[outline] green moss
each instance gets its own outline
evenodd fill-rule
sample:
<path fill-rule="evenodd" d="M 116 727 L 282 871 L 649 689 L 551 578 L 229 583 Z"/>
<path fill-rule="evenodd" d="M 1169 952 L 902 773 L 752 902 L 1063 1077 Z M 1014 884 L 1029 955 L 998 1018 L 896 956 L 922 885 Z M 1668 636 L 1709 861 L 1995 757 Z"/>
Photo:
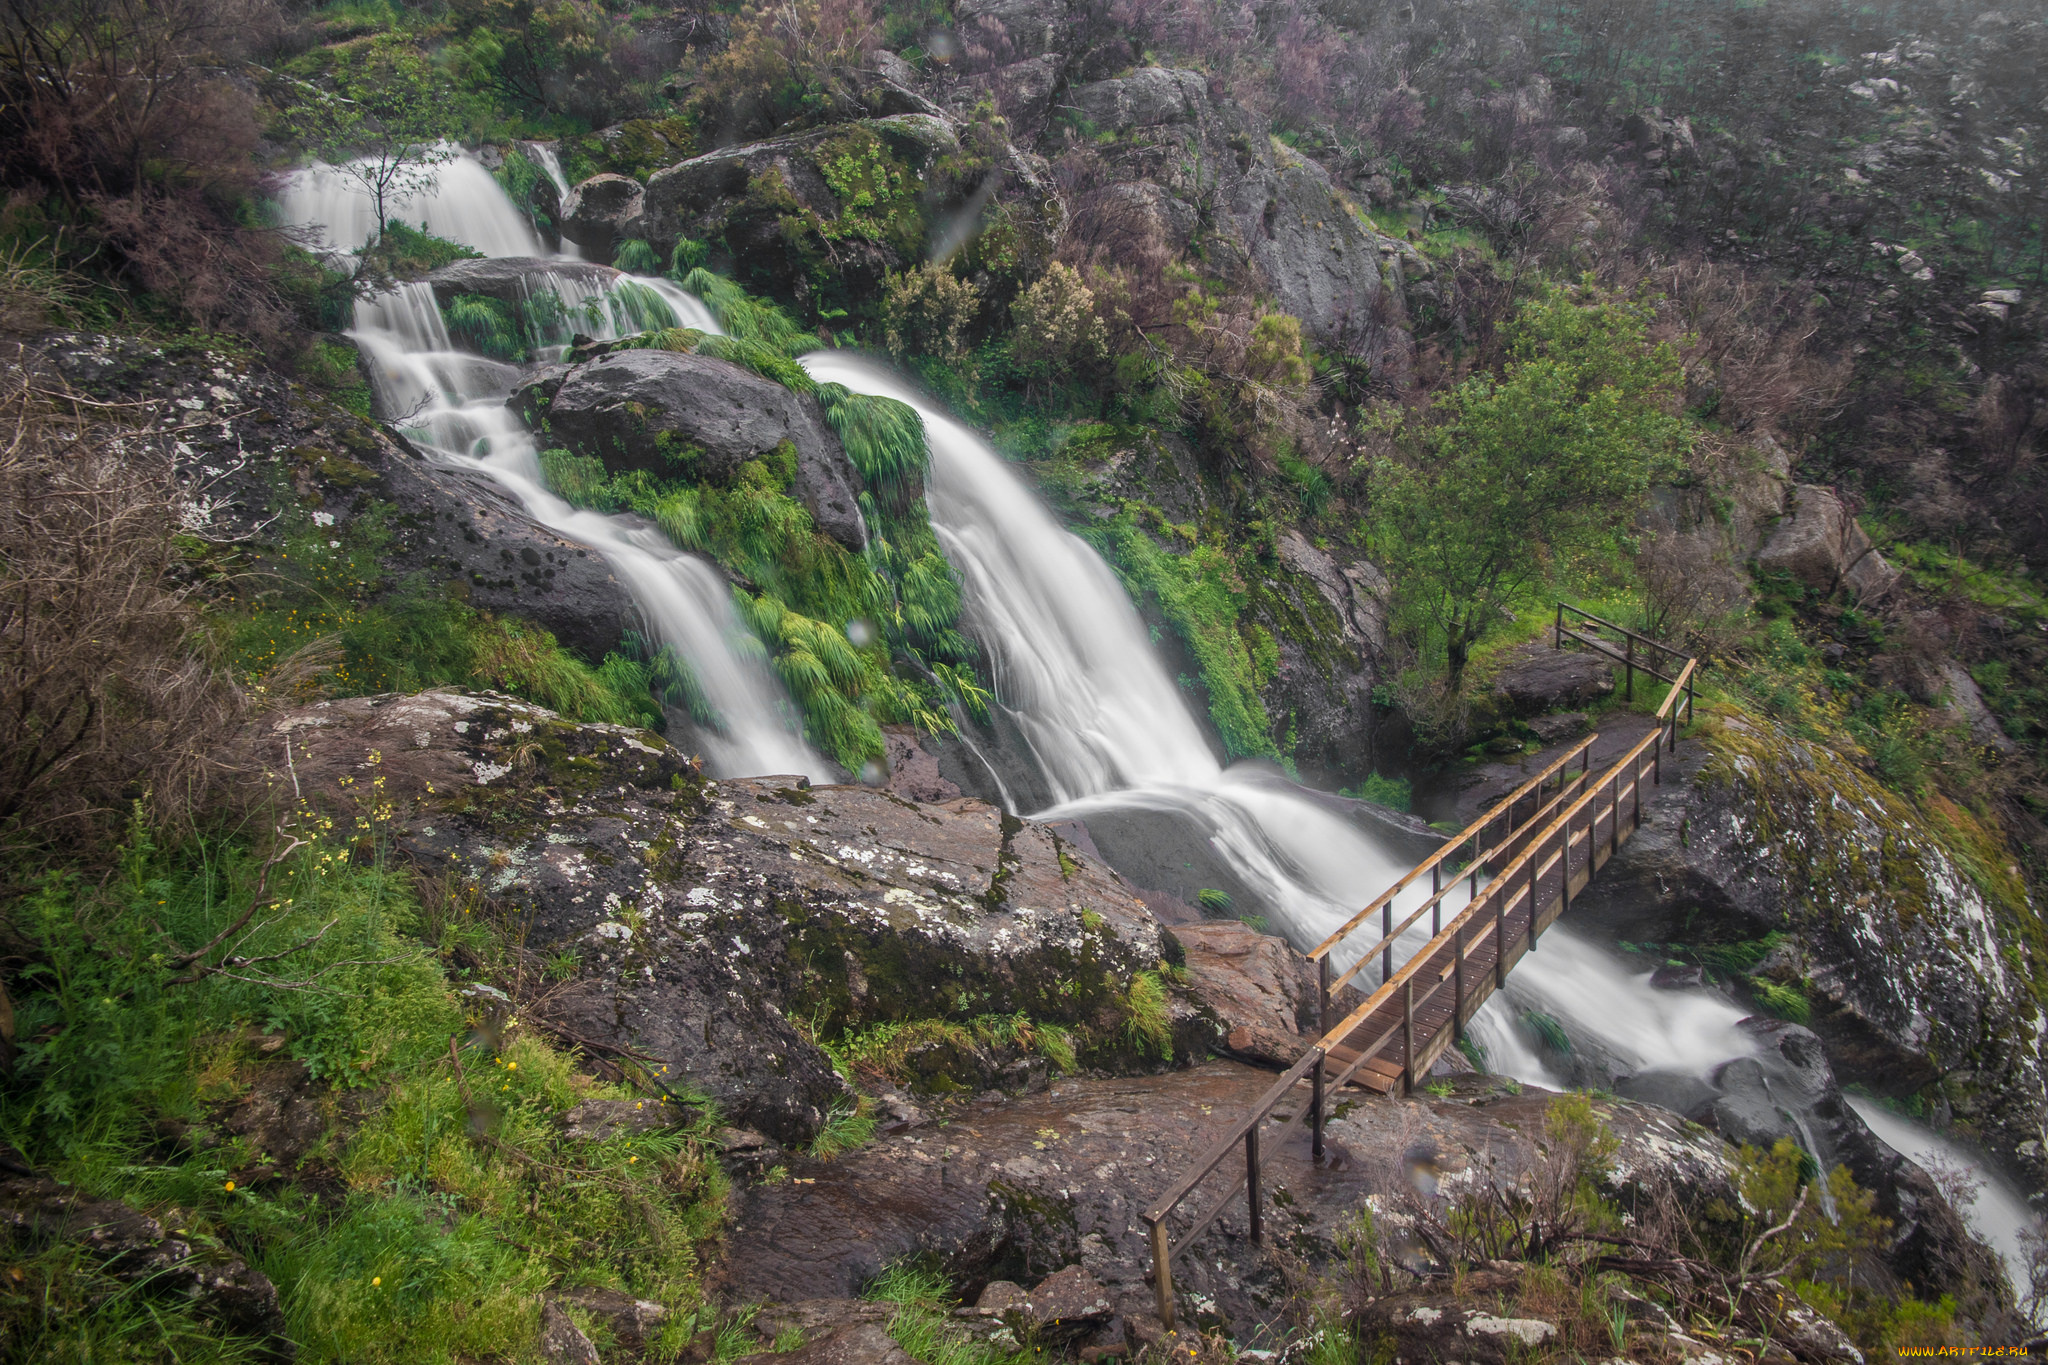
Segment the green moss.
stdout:
<path fill-rule="evenodd" d="M 1107 554 L 1132 592 L 1151 599 L 1194 655 L 1209 695 L 1209 713 L 1230 755 L 1279 757 L 1259 687 L 1269 680 L 1275 660 L 1270 636 L 1265 636 L 1265 649 L 1255 654 L 1258 639 L 1242 619 L 1249 596 L 1246 580 L 1230 551 L 1221 544 L 1176 533 L 1181 543 L 1171 552 L 1143 529 L 1128 510 L 1108 522 L 1086 529 L 1083 533 Z"/>
<path fill-rule="evenodd" d="M 246 565 L 259 572 L 233 580 L 235 591 L 212 598 L 210 613 L 229 668 L 259 693 L 294 698 L 406 691 L 448 684 L 502 689 L 580 720 L 659 726 L 661 711 L 631 660 L 614 654 L 595 666 L 570 654 L 544 629 L 476 610 L 442 587 L 420 578 L 393 583 L 383 569 L 393 516 L 390 507 L 374 503 L 352 519 L 341 533 L 313 524 L 306 508 L 292 508 L 280 544 L 252 555 Z M 348 484 L 362 467 L 329 452 L 313 452 L 323 476 L 333 470 Z"/>
<path fill-rule="evenodd" d="M 685 1127 L 596 1142 L 564 1138 L 558 1116 L 582 1099 L 645 1099 L 644 1094 L 597 1083 L 534 1031 L 472 1014 L 444 967 L 444 954 L 492 969 L 507 952 L 467 891 L 426 904 L 378 853 L 383 825 L 368 797 L 364 830 L 298 826 L 313 841 L 270 872 L 271 907 L 239 949 L 264 964 L 179 985 L 164 944 L 204 945 L 254 897 L 262 852 L 231 841 L 160 850 L 135 837 L 117 874 L 86 896 L 64 877 L 39 879 L 15 905 L 13 922 L 49 969 L 9 983 L 26 1040 L 0 1102 L 0 1132 L 63 1182 L 160 1216 L 199 1249 L 230 1247 L 276 1284 L 289 1338 L 308 1359 L 435 1365 L 537 1349 L 537 1299 L 573 1263 L 581 1280 L 623 1288 L 686 1317 L 699 1306 L 699 1249 L 720 1223 L 726 1183 L 705 1139 L 713 1114 Z M 272 1345 L 205 1320 L 178 1297 L 137 1296 L 84 1251 L 62 1242 L 15 1257 L 25 1277 L 0 1285 L 0 1329 L 21 1359 L 262 1360 Z M 218 1123 L 220 1115 L 297 1063 L 316 1077 L 305 1106 L 326 1130 L 296 1168 Z M 163 1143 L 167 1130 L 217 1133 L 210 1143 Z M 282 1049 L 274 1062 L 255 1046 L 259 1029 Z M 272 971 L 299 987 L 266 983 Z"/>

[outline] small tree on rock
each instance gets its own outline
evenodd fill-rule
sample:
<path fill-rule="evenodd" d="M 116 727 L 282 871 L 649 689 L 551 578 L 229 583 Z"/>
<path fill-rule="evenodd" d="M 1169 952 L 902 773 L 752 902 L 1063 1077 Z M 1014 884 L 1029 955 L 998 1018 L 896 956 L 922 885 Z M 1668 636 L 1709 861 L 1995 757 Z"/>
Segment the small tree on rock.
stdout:
<path fill-rule="evenodd" d="M 1675 348 L 1648 337 L 1655 306 L 1645 301 L 1581 301 L 1580 292 L 1557 286 L 1526 306 L 1510 328 L 1508 359 L 1501 375 L 1475 375 L 1444 396 L 1423 416 L 1384 410 L 1367 420 L 1365 434 L 1381 447 L 1370 468 L 1371 507 L 1367 524 L 1373 556 L 1395 585 L 1399 609 L 1411 627 L 1443 651 L 1451 692 L 1458 691 L 1472 649 L 1502 618 L 1504 608 L 1572 556 L 1612 545 L 1641 508 L 1654 472 L 1675 462 L 1688 446 L 1688 426 L 1679 411 L 1683 372 Z"/>
<path fill-rule="evenodd" d="M 452 160 L 456 153 L 440 141 L 445 129 L 449 95 L 444 78 L 414 48 L 394 41 L 379 40 L 337 75 L 337 91 L 309 91 L 306 101 L 292 110 L 287 123 L 304 148 L 359 183 L 373 203 L 375 227 L 365 250 L 376 245 L 397 206 L 435 188 L 438 166 Z"/>

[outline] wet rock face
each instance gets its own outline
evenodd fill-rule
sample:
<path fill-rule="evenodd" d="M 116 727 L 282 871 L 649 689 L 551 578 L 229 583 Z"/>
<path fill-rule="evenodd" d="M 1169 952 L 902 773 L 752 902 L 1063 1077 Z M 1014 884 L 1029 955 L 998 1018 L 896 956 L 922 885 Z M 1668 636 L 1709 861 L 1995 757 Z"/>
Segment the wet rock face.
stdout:
<path fill-rule="evenodd" d="M 726 482 L 746 461 L 772 455 L 786 442 L 795 451 L 795 477 L 790 492 L 809 509 L 819 529 L 855 551 L 866 547 L 866 529 L 858 504 L 859 478 L 815 401 L 729 362 L 712 357 L 653 350 L 623 350 L 565 369 L 555 368 L 528 379 L 513 393 L 512 404 L 545 441 L 600 460 L 613 472 L 637 468 L 660 476 Z"/>
<path fill-rule="evenodd" d="M 2003 1275 L 1997 1262 L 1980 1246 L 1925 1172 L 1879 1140 L 1846 1101 L 1829 1064 L 1822 1040 L 1811 1030 L 1786 1021 L 1759 1016 L 1743 1021 L 1740 1027 L 1754 1042 L 1755 1053 L 1725 1062 L 1708 1076 L 1663 1069 L 1614 1078 L 1612 1087 L 1622 1096 L 1663 1107 L 1715 1130 L 1729 1142 L 1766 1150 L 1787 1139 L 1813 1155 L 1823 1170 L 1845 1165 L 1860 1187 L 1876 1193 L 1876 1212 L 1892 1224 L 1880 1260 L 1895 1276 L 1924 1293 L 1953 1293 L 1978 1317 L 1987 1311 Z"/>
<path fill-rule="evenodd" d="M 0 1181 L 0 1238 L 25 1251 L 54 1243 L 72 1243 L 100 1262 L 106 1272 L 145 1293 L 189 1299 L 201 1317 L 215 1320 L 230 1331 L 278 1339 L 271 1349 L 287 1360 L 293 1349 L 282 1340 L 286 1327 L 274 1284 L 238 1257 L 194 1245 L 156 1220 L 119 1201 L 96 1199 L 44 1176 L 14 1175 Z"/>
<path fill-rule="evenodd" d="M 1370 562 L 1317 548 L 1291 529 L 1277 539 L 1277 572 L 1269 582 L 1264 604 L 1267 614 L 1285 627 L 1273 633 L 1280 657 L 1273 681 L 1263 690 L 1269 714 L 1295 738 L 1293 756 L 1305 781 L 1339 787 L 1347 776 L 1374 771 L 1376 755 L 1373 694 L 1390 652 L 1387 625 L 1389 585 Z"/>
<path fill-rule="evenodd" d="M 712 1095 L 732 1121 L 787 1143 L 806 1142 L 845 1089 L 824 1055 L 790 1024 L 786 1010 L 826 1035 L 880 1021 L 1026 1011 L 1037 1021 L 1087 1025 L 1098 1038 L 1121 1038 L 1131 978 L 1175 953 L 1144 906 L 1105 867 L 1045 829 L 966 798 L 924 805 L 863 787 L 811 787 L 799 777 L 705 781 L 656 736 L 622 727 L 574 724 L 504 696 L 445 691 L 325 702 L 273 716 L 248 740 L 251 757 L 289 794 L 292 773 L 309 800 L 353 811 L 347 791 L 382 777 L 398 850 L 419 865 L 470 879 L 527 929 L 530 950 L 574 957 L 577 973 L 544 1004 L 551 1026 L 598 1049 L 629 1048 L 659 1060 L 671 1085 L 689 1083 Z M 1185 1048 L 1214 1035 L 1188 1005 L 1174 1006 Z"/>
<path fill-rule="evenodd" d="M 1120 1320 L 1133 1335 L 1156 1321 L 1143 1209 L 1272 1083 L 1272 1072 L 1228 1061 L 1165 1076 L 1060 1082 L 1045 1094 L 967 1109 L 946 1126 L 908 1130 L 827 1164 L 794 1159 L 791 1174 L 813 1183 L 756 1186 L 736 1196 L 726 1259 L 712 1274 L 713 1288 L 731 1300 L 804 1299 L 827 1293 L 851 1294 L 885 1266 L 912 1254 L 935 1256 L 972 1302 L 993 1280 L 1036 1289 L 1025 1301 L 1012 1292 L 996 1307 L 1000 1321 L 1059 1301 Z M 1265 1141 L 1268 1243 L 1316 1271 L 1339 1264 L 1338 1230 L 1368 1196 L 1387 1206 L 1444 1176 L 1488 1165 L 1510 1177 L 1531 1158 L 1550 1096 L 1534 1090 L 1509 1098 L 1483 1079 L 1463 1078 L 1448 1101 L 1361 1099 L 1327 1127 L 1336 1160 L 1319 1169 L 1309 1160 L 1306 1131 L 1296 1126 Z M 1289 1281 L 1268 1253 L 1249 1244 L 1241 1203 L 1234 1204 L 1174 1269 L 1183 1320 L 1246 1339 L 1262 1325 L 1285 1324 L 1293 1305 Z M 1615 1103 L 1606 1116 L 1619 1137 L 1622 1190 L 1666 1180 L 1707 1200 L 1733 1196 L 1721 1143 L 1673 1116 L 1642 1106 Z"/>
<path fill-rule="evenodd" d="M 521 304 L 531 295 L 530 282 L 533 276 L 547 274 L 581 283 L 603 286 L 618 278 L 619 272 L 608 266 L 595 263 L 524 257 L 497 257 L 456 262 L 433 271 L 428 278 L 438 302 L 445 307 L 463 293 L 479 295 L 509 304 Z"/>
<path fill-rule="evenodd" d="M 1784 930 L 1788 938 L 1758 971 L 1801 987 L 1812 1005 L 1811 1028 L 1825 1040 L 1837 1073 L 1886 1093 L 1907 1094 L 1932 1082 L 1953 1116 L 1978 1126 L 1990 1147 L 2041 1183 L 2045 1089 L 2038 1046 L 2039 1010 L 2009 962 L 2000 922 L 1982 890 L 1912 810 L 1842 758 L 1743 716 L 1722 715 L 1707 745 L 1680 748 L 1681 785 L 1667 784 L 1652 817 L 1573 907 L 1574 918 L 1633 941 L 1728 941 Z"/>
<path fill-rule="evenodd" d="M 631 228 L 643 214 L 645 192 L 643 186 L 630 176 L 606 173 L 594 176 L 572 188 L 562 207 L 560 226 L 562 235 L 579 246 L 609 259 L 619 241 L 631 236 Z"/>
<path fill-rule="evenodd" d="M 90 396 L 151 404 L 181 416 L 180 471 L 192 493 L 185 515 L 188 530 L 204 539 L 270 542 L 305 519 L 340 536 L 365 519 L 388 536 L 380 560 L 393 583 L 419 573 L 479 609 L 530 618 L 593 663 L 613 649 L 635 618 L 631 598 L 598 552 L 535 523 L 486 473 L 437 465 L 372 421 L 364 420 L 239 356 L 97 336 L 61 334 L 42 341 L 42 360 Z"/>

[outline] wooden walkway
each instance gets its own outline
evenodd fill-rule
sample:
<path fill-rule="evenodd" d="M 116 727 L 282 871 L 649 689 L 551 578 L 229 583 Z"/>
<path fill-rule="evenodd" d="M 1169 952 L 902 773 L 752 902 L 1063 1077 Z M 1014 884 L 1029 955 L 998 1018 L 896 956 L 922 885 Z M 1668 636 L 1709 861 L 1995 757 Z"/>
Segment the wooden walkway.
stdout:
<path fill-rule="evenodd" d="M 1597 774 L 1589 769 L 1595 734 L 1585 738 L 1386 890 L 1308 955 L 1318 964 L 1323 1033 L 1317 1043 L 1170 1188 L 1147 1208 L 1159 1315 L 1170 1329 L 1174 1321 L 1171 1265 L 1241 1193 L 1245 1193 L 1251 1239 L 1262 1239 L 1260 1144 L 1305 1120 L 1316 1160 L 1323 1157 L 1323 1126 L 1329 1091 L 1350 1084 L 1383 1093 L 1411 1091 L 1518 963 L 1641 824 L 1646 787 L 1662 783 L 1662 757 L 1676 745 L 1680 714 L 1691 720 L 1695 661 L 1577 609 L 1560 605 L 1556 641 L 1586 644 L 1629 668 L 1663 679 L 1670 687 L 1649 733 Z M 1180 1209 L 1241 1145 L 1245 1157 L 1228 1186 L 1203 1215 Z M 1330 1018 L 1335 990 L 1361 976 L 1378 982 L 1364 1003 L 1340 1020 Z M 1306 1080 L 1311 1101 L 1284 1118 L 1273 1113 Z M 1678 658 L 1670 674 L 1646 664 L 1643 649 Z M 1397 903 L 1408 893 L 1422 897 L 1396 924 Z M 1426 916 L 1428 941 L 1406 952 Z M 1361 929 L 1376 935 L 1368 947 L 1351 944 Z M 1603 629 L 1625 637 L 1620 647 L 1598 634 Z M 1566 611 L 1589 627 L 1565 629 Z M 1340 949 L 1351 965 L 1337 968 Z"/>

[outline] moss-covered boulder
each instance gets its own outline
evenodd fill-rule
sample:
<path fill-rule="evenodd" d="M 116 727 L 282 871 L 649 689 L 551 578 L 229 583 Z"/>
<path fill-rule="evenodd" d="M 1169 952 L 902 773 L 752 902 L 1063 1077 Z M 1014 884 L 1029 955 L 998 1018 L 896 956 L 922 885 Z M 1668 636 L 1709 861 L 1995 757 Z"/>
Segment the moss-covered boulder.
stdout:
<path fill-rule="evenodd" d="M 728 1118 L 792 1143 L 809 1139 L 848 1092 L 820 1044 L 894 1025 L 920 1025 L 923 1071 L 946 1071 L 942 1045 L 976 1051 L 976 1035 L 930 1025 L 1060 1029 L 1072 1048 L 1040 1050 L 1062 1064 L 1145 1071 L 1201 1053 L 1230 1024 L 1185 999 L 1176 978 L 1180 949 L 1116 874 L 1039 823 L 1020 821 L 972 798 L 920 805 L 880 790 L 777 777 L 712 782 L 658 736 L 617 726 L 579 725 L 505 696 L 445 690 L 324 702 L 267 717 L 245 743 L 277 799 L 364 821 L 444 892 L 445 903 L 488 916 L 514 934 L 529 965 L 512 983 L 520 1015 L 606 1057 L 637 1056 L 668 1086 L 708 1094 Z M 961 1075 L 927 1089 L 970 1089 L 986 1080 L 980 1058 L 951 1057 Z M 1044 1063 L 1016 1069 L 1021 1089 L 1044 1077 Z"/>
<path fill-rule="evenodd" d="M 310 553 L 371 545 L 388 587 L 421 582 L 481 610 L 534 621 L 593 663 L 615 649 L 635 616 L 630 596 L 599 552 L 538 524 L 488 473 L 436 464 L 388 429 L 307 386 L 287 379 L 246 354 L 189 342 L 160 345 L 98 335 L 58 334 L 46 338 L 32 364 L 45 365 L 91 398 L 176 410 L 188 424 L 181 433 L 180 460 L 191 498 L 183 528 L 196 539 L 260 550 L 308 531 L 317 536 Z M 355 355 L 337 345 L 338 362 L 354 372 Z M 368 391 L 354 395 L 367 411 Z"/>
<path fill-rule="evenodd" d="M 708 245 L 751 289 L 805 306 L 871 307 L 884 275 L 921 262 L 927 245 L 927 215 L 944 206 L 947 185 L 957 177 L 942 173 L 941 161 L 960 156 L 960 141 L 949 121 L 923 113 L 905 113 L 726 148 L 680 162 L 648 177 L 643 214 L 634 232 L 664 250 L 683 237 Z"/>
<path fill-rule="evenodd" d="M 552 368 L 528 379 L 513 393 L 512 405 L 548 445 L 601 461 L 610 473 L 634 470 L 692 481 L 728 482 L 745 463 L 791 447 L 795 457 L 790 493 L 805 506 L 819 529 L 853 551 L 865 548 L 868 534 L 858 503 L 859 477 L 816 401 L 721 358 L 663 350 L 618 350 L 578 365 Z"/>
<path fill-rule="evenodd" d="M 1763 1003 L 1795 1004 L 1826 1043 L 1837 1074 L 1885 1094 L 1931 1099 L 1939 1116 L 1960 1120 L 2039 1186 L 2044 1179 L 2043 1011 L 2031 983 L 2041 969 L 2023 931 L 2036 917 L 2017 869 L 1971 814 L 1934 796 L 1919 810 L 1842 756 L 1731 707 L 1707 716 L 1702 743 L 1680 749 L 1687 781 L 1660 801 L 1651 819 L 1573 908 L 1573 916 L 1636 942 L 1728 944 L 1779 935 L 1747 970 Z"/>

